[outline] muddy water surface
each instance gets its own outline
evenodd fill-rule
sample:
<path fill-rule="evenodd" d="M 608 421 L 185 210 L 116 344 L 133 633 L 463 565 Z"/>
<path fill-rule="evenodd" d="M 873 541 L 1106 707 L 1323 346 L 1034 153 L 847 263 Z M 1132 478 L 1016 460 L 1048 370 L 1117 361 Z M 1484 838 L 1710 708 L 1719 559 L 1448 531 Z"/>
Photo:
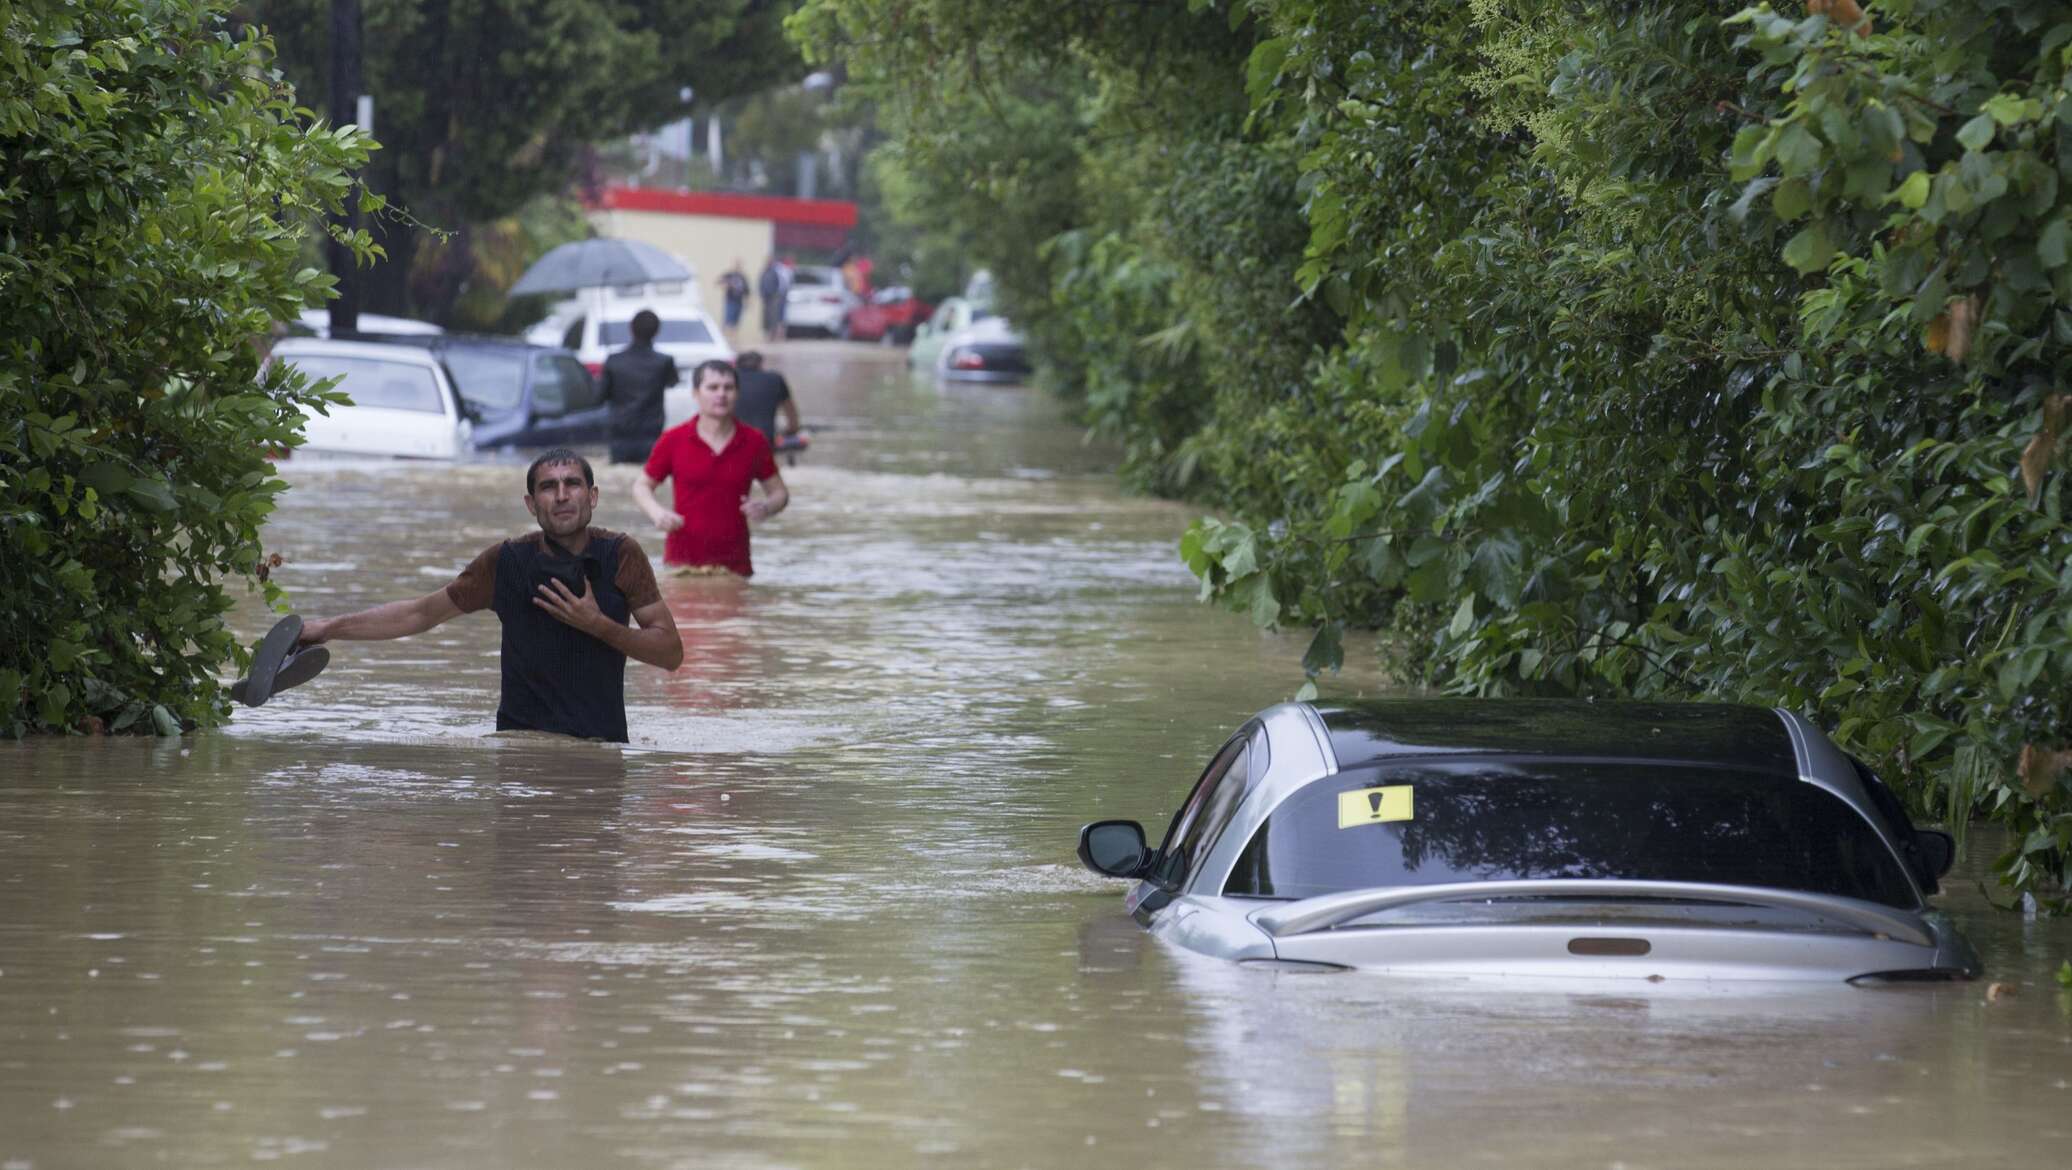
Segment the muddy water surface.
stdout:
<path fill-rule="evenodd" d="M 2011 994 L 1986 988 L 1696 990 L 1434 982 L 1245 972 L 1161 948 L 1120 913 L 1120 888 L 1082 873 L 1069 856 L 1076 825 L 1098 814 L 1162 823 L 1226 728 L 1299 685 L 1299 644 L 1199 607 L 1172 551 L 1187 511 L 1118 495 L 1101 451 L 1026 389 L 916 384 L 878 351 L 798 344 L 780 356 L 821 434 L 791 481 L 795 506 L 756 535 L 754 585 L 665 579 L 689 655 L 675 675 L 629 667 L 629 748 L 493 734 L 498 631 L 482 614 L 401 643 L 343 645 L 325 676 L 218 731 L 177 741 L 71 740 L 0 746 L 0 1169 L 271 1163 L 348 1167 L 1747 1166 L 2061 1166 L 2072 1141 L 2072 999 L 2049 976 L 2072 949 L 2068 927 L 1990 910 L 1968 876 L 1947 900 Z M 439 587 L 483 545 L 524 528 L 520 462 L 444 466 L 296 464 L 270 536 L 299 611 L 322 616 Z M 600 520 L 660 548 L 629 501 L 624 470 L 605 471 Z M 255 636 L 269 619 L 255 604 L 237 618 Z"/>

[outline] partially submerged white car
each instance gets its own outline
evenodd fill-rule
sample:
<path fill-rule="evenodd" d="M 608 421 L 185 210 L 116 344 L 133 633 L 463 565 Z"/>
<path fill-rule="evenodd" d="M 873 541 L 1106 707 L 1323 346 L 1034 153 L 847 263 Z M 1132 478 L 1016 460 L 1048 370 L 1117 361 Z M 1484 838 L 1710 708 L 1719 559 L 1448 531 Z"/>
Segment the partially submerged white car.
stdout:
<path fill-rule="evenodd" d="M 1915 828 L 1885 784 L 1804 718 L 1788 711 L 1720 705 L 1448 700 L 1277 705 L 1245 724 L 1213 758 L 1154 851 L 1136 821 L 1097 821 L 1081 830 L 1079 857 L 1095 873 L 1137 880 L 1125 906 L 1156 935 L 1192 950 L 1246 964 L 1317 971 L 1356 969 L 1418 974 L 1709 980 L 1925 981 L 1976 978 L 1981 964 L 1969 944 L 1929 902 L 1954 854 L 1948 834 Z"/>
<path fill-rule="evenodd" d="M 427 350 L 410 346 L 313 338 L 289 338 L 275 345 L 270 360 L 290 363 L 313 380 L 338 378 L 334 388 L 352 397 L 351 405 L 330 407 L 327 413 L 306 415 L 304 444 L 296 450 L 342 455 L 453 459 L 471 449 L 472 421 L 439 358 Z"/>

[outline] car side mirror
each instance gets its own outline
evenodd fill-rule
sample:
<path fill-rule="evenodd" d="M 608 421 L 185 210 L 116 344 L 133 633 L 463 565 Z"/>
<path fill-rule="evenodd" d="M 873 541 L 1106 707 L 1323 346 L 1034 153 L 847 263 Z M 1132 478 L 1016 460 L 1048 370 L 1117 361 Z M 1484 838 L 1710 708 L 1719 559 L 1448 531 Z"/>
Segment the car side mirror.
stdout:
<path fill-rule="evenodd" d="M 1142 873 L 1151 858 L 1142 826 L 1138 822 L 1125 820 L 1107 820 L 1092 823 L 1083 827 L 1080 833 L 1077 852 L 1082 864 L 1095 873 L 1118 878 L 1132 878 Z"/>
<path fill-rule="evenodd" d="M 1915 829 L 1915 844 L 1925 865 L 1938 879 L 1948 874 L 1954 861 L 1956 850 L 1954 838 L 1949 832 L 1932 829 Z"/>

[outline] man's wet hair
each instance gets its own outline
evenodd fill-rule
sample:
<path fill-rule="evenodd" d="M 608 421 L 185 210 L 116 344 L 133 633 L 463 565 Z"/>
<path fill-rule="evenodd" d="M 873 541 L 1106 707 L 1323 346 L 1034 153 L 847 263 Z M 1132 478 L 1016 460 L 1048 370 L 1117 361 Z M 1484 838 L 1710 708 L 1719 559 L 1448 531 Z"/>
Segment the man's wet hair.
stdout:
<path fill-rule="evenodd" d="M 581 468 L 586 486 L 595 486 L 594 470 L 588 460 L 576 451 L 565 447 L 549 449 L 535 459 L 529 467 L 526 475 L 527 495 L 534 494 L 536 473 L 544 466 L 573 463 Z"/>
<path fill-rule="evenodd" d="M 651 342 L 658 332 L 660 323 L 658 316 L 652 310 L 642 309 L 633 316 L 630 323 L 631 334 L 635 342 Z"/>
<path fill-rule="evenodd" d="M 764 357 L 759 351 L 747 350 L 738 354 L 735 363 L 739 369 L 755 371 L 763 369 Z"/>
<path fill-rule="evenodd" d="M 702 385 L 708 371 L 719 371 L 724 373 L 739 385 L 739 375 L 735 365 L 724 360 L 712 359 L 701 363 L 694 369 L 691 384 L 694 389 Z"/>

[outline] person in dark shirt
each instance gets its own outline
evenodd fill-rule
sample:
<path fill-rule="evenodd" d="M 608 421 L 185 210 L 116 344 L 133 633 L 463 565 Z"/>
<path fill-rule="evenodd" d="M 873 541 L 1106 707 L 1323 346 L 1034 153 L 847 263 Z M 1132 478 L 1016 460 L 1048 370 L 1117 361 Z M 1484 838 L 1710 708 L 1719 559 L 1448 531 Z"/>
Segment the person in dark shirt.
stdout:
<path fill-rule="evenodd" d="M 742 261 L 737 258 L 732 268 L 721 276 L 720 285 L 723 295 L 724 329 L 730 339 L 736 336 L 751 287 L 743 269 Z"/>
<path fill-rule="evenodd" d="M 653 349 L 653 341 L 659 328 L 659 319 L 653 311 L 642 309 L 630 320 L 631 344 L 606 358 L 602 375 L 602 397 L 610 406 L 609 437 L 610 457 L 614 463 L 644 463 L 664 425 L 664 391 L 680 381 L 674 359 Z"/>
<path fill-rule="evenodd" d="M 308 646 L 336 640 L 388 640 L 421 633 L 462 614 L 492 608 L 502 624 L 502 689 L 497 715 L 497 730 L 525 729 L 618 742 L 628 740 L 623 691 L 625 661 L 629 657 L 671 672 L 684 660 L 681 639 L 644 552 L 633 537 L 590 526 L 598 496 L 591 464 L 571 449 L 558 448 L 541 455 L 528 470 L 525 504 L 541 531 L 488 546 L 449 585 L 417 599 L 392 602 L 338 618 L 305 620 L 299 642 Z"/>
<path fill-rule="evenodd" d="M 787 381 L 780 373 L 764 369 L 763 355 L 752 350 L 739 354 L 736 364 L 740 385 L 734 414 L 737 421 L 754 428 L 770 440 L 773 448 L 778 447 L 781 438 L 796 434 L 801 428 L 800 415 Z M 776 428 L 779 414 L 785 419 L 781 434 Z"/>

